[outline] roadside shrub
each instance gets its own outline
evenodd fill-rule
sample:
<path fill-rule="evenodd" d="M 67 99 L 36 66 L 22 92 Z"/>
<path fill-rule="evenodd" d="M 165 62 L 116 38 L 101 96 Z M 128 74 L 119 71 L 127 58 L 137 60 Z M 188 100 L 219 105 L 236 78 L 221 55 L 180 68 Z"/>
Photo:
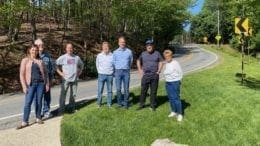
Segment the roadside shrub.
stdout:
<path fill-rule="evenodd" d="M 95 76 L 96 78 L 98 74 L 96 68 L 95 59 L 96 59 L 94 55 L 89 55 L 91 56 L 87 56 L 84 60 L 84 68 L 83 72 L 84 78 L 89 77 L 94 78 Z"/>
<path fill-rule="evenodd" d="M 232 36 L 232 38 L 229 42 L 229 43 L 233 49 L 234 48 L 235 48 L 240 51 L 240 47 L 239 40 L 240 40 L 239 36 Z"/>

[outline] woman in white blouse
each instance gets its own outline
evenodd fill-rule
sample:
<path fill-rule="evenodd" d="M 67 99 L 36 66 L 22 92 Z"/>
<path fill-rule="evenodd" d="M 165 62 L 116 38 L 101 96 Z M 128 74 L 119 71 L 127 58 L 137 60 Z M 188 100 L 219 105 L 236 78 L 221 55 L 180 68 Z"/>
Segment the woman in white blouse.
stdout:
<path fill-rule="evenodd" d="M 163 54 L 166 62 L 165 65 L 165 69 L 163 73 L 165 78 L 166 83 L 165 87 L 167 92 L 170 104 L 171 109 L 171 113 L 168 116 L 168 117 L 172 117 L 177 116 L 177 121 L 181 122 L 183 118 L 182 107 L 180 96 L 180 90 L 181 80 L 183 76 L 183 73 L 179 63 L 175 60 L 173 58 L 173 53 L 172 51 L 167 49 L 168 50 L 165 50 Z"/>

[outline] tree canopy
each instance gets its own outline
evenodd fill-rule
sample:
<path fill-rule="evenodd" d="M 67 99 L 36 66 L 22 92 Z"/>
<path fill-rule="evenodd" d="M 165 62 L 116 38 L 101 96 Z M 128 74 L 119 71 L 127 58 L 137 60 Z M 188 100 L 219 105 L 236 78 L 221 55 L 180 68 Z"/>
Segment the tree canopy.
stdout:
<path fill-rule="evenodd" d="M 19 72 L 19 64 L 24 54 L 23 50 L 27 47 L 37 38 L 43 38 L 45 49 L 48 50 L 54 59 L 63 53 L 63 46 L 65 41 L 69 41 L 75 46 L 75 53 L 81 56 L 86 64 L 81 78 L 92 77 L 96 75 L 95 62 L 95 55 L 98 53 L 101 42 L 105 40 L 110 42 L 113 50 L 117 45 L 116 40 L 117 34 L 124 34 L 127 38 L 127 43 L 132 50 L 136 58 L 143 49 L 143 43 L 146 38 L 153 38 L 156 44 L 156 48 L 164 49 L 170 40 L 172 40 L 177 34 L 181 34 L 183 30 L 182 25 L 191 17 L 187 9 L 194 4 L 194 0 L 104 0 L 1 0 L 0 3 L 0 66 L 0 93 L 6 92 L 19 89 L 19 77 L 16 72 Z M 1 89 L 6 89 L 3 92 Z"/>
<path fill-rule="evenodd" d="M 260 27 L 259 23 L 260 17 L 259 19 L 260 11 L 260 2 L 256 0 L 218 0 L 214 1 L 210 0 L 205 0 L 204 5 L 201 12 L 197 15 L 192 18 L 191 35 L 196 42 L 203 42 L 203 37 L 207 37 L 210 43 L 215 43 L 216 41 L 215 37 L 217 34 L 217 25 L 218 21 L 217 16 L 218 9 L 220 13 L 220 34 L 222 38 L 221 41 L 223 43 L 239 44 L 239 35 L 235 34 L 234 29 L 234 22 L 236 17 L 245 18 L 246 16 L 249 20 L 249 26 L 253 31 L 252 36 L 248 39 L 252 39 L 252 47 L 256 50 L 260 48 L 259 44 L 260 40 L 259 39 Z"/>
<path fill-rule="evenodd" d="M 182 0 L 184 1 L 172 0 L 108 0 L 105 1 L 101 0 L 3 0 L 0 5 L 0 9 L 1 19 L 0 27 L 4 28 L 9 35 L 9 41 L 17 41 L 21 24 L 22 23 L 29 22 L 34 30 L 32 30 L 33 35 L 32 39 L 37 38 L 37 29 L 34 23 L 43 23 L 43 17 L 45 21 L 53 21 L 59 25 L 63 30 L 76 29 L 81 30 L 82 34 L 82 38 L 89 38 L 91 37 L 102 41 L 104 39 L 109 40 L 114 37 L 118 33 L 125 33 L 140 41 L 148 37 L 152 37 L 159 43 L 165 43 L 170 40 L 173 39 L 174 35 L 182 33 L 182 23 L 189 19 L 189 15 L 187 8 L 192 5 L 194 0 Z M 15 29 L 17 30 L 15 34 Z"/>

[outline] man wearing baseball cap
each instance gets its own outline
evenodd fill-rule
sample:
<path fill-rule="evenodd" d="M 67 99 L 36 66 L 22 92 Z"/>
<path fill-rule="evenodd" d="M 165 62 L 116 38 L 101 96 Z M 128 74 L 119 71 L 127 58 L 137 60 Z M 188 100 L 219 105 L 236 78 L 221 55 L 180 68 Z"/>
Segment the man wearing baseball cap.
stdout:
<path fill-rule="evenodd" d="M 150 87 L 150 107 L 154 112 L 156 109 L 156 101 L 157 91 L 159 79 L 159 75 L 161 71 L 163 64 L 163 59 L 161 55 L 158 51 L 154 50 L 154 46 L 153 41 L 154 40 L 148 39 L 145 41 L 145 45 L 146 51 L 142 52 L 140 56 L 137 60 L 137 66 L 139 73 L 142 77 L 141 82 L 141 89 L 140 104 L 138 109 L 136 110 L 140 110 L 144 108 L 145 106 L 145 101 L 149 87 Z"/>

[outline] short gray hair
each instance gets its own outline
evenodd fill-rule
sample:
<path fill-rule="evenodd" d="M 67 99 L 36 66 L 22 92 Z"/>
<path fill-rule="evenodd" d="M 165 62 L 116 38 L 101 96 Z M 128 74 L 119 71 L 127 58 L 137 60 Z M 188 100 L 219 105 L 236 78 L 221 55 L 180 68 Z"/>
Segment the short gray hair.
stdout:
<path fill-rule="evenodd" d="M 38 39 L 34 41 L 34 44 L 39 45 L 43 45 L 43 43 L 42 39 Z"/>

